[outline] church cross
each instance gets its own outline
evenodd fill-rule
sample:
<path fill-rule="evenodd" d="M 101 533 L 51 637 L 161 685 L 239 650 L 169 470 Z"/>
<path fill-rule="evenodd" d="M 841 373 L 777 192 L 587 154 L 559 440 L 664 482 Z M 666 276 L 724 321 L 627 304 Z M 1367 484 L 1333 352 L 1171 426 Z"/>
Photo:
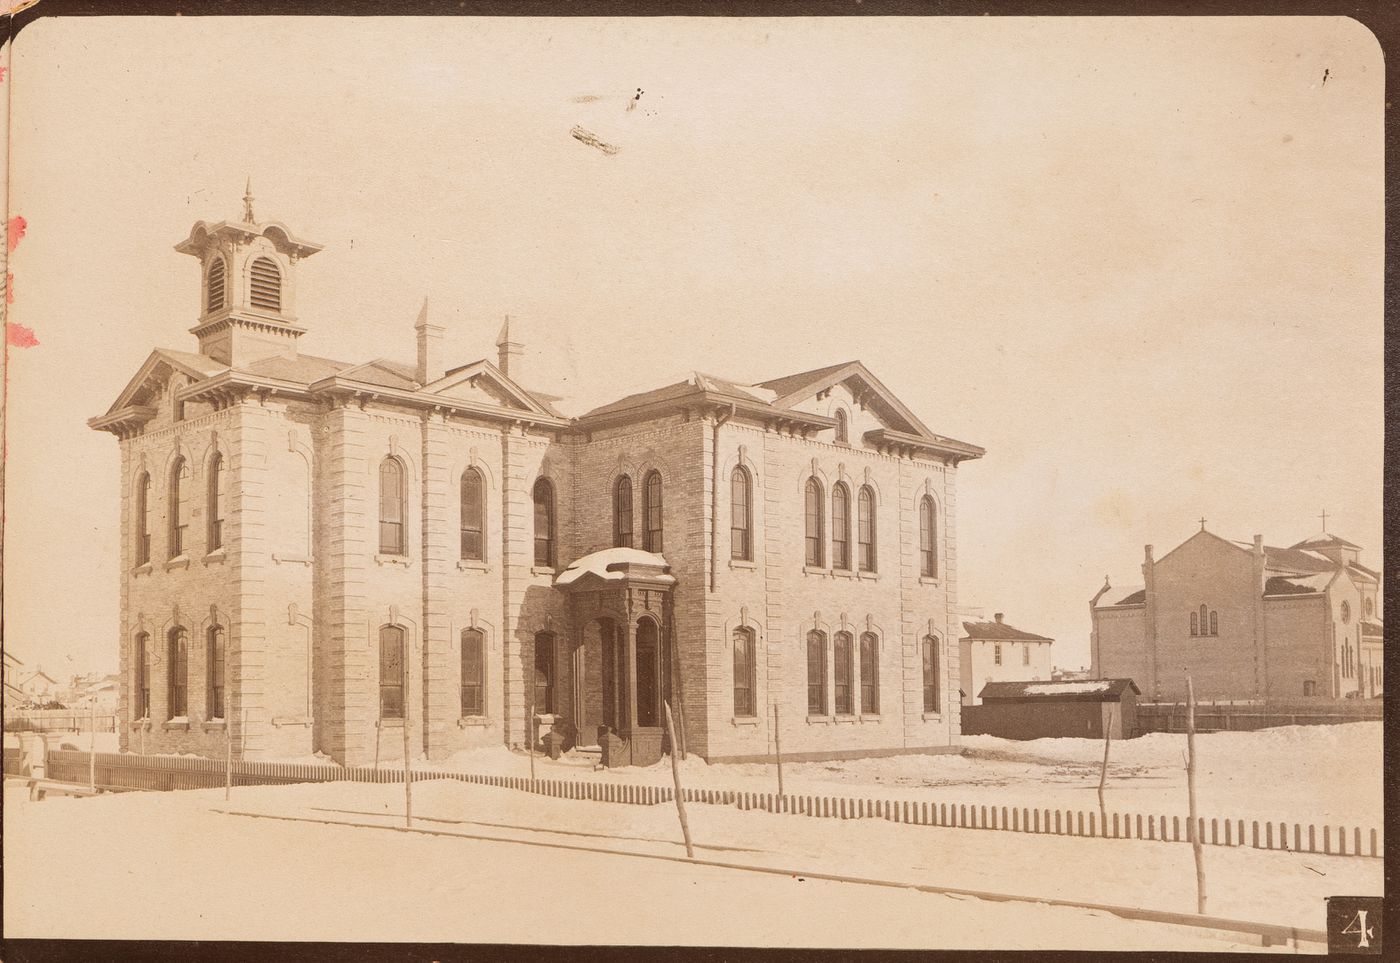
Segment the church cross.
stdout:
<path fill-rule="evenodd" d="M 1327 531 L 1326 525 L 1328 514 L 1324 509 L 1320 516 L 1322 524 L 1322 530 L 1325 535 Z"/>
<path fill-rule="evenodd" d="M 1201 527 L 1201 531 L 1204 533 L 1207 519 L 1203 516 L 1199 520 Z"/>

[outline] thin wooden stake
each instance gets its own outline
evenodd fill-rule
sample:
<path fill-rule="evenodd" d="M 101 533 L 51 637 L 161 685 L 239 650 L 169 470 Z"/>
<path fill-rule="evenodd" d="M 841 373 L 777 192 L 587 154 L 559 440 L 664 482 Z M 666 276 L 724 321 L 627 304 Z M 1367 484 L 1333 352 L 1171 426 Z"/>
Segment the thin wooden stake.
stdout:
<path fill-rule="evenodd" d="M 233 739 L 231 720 L 226 717 L 225 721 L 226 743 L 225 776 L 225 797 L 226 801 L 230 799 L 231 795 L 232 769 L 232 737 Z"/>
<path fill-rule="evenodd" d="M 528 702 L 525 723 L 525 735 L 529 757 L 531 784 L 536 780 L 534 754 L 534 733 L 533 729 L 535 715 L 533 693 Z"/>
<path fill-rule="evenodd" d="M 778 790 L 780 799 L 784 794 L 784 790 L 779 718 L 779 705 L 775 702 L 773 705 L 775 754 L 777 770 Z"/>
<path fill-rule="evenodd" d="M 375 722 L 375 742 L 373 769 L 377 774 L 380 764 L 380 752 L 382 729 L 382 719 Z"/>
<path fill-rule="evenodd" d="M 1187 685 L 1187 741 L 1188 759 L 1187 766 L 1190 827 L 1197 886 L 1197 912 L 1203 916 L 1206 912 L 1207 901 L 1203 855 L 1203 846 L 1197 812 L 1195 734 L 1195 700 L 1192 679 L 1188 674 L 1186 681 Z"/>
<path fill-rule="evenodd" d="M 403 721 L 403 738 L 404 776 L 406 815 L 406 826 L 411 827 L 412 823 L 412 779 L 410 753 L 410 724 L 409 714 L 406 706 Z"/>
<path fill-rule="evenodd" d="M 695 858 L 684 803 L 684 795 L 682 789 L 679 770 L 679 760 L 675 732 L 670 703 L 665 702 L 665 714 L 667 733 L 671 746 L 671 764 L 675 793 L 675 800 L 688 858 Z"/>
<path fill-rule="evenodd" d="M 1101 776 L 1098 788 L 1098 797 L 1101 819 L 1105 818 L 1105 794 L 1106 774 L 1110 751 L 1111 735 L 1115 706 L 1110 703 L 1109 710 L 1109 720 L 1104 732 L 1105 740 L 1103 762 L 1101 768 Z"/>
<path fill-rule="evenodd" d="M 90 745 L 89 774 L 90 790 L 95 793 L 96 789 L 95 776 L 95 764 L 96 708 L 95 697 L 90 704 Z"/>

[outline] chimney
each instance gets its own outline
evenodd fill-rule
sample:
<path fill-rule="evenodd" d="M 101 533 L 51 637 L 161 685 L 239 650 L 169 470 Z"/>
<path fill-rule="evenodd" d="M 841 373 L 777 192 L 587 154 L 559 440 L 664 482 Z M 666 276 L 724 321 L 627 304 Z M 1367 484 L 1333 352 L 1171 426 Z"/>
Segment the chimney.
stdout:
<path fill-rule="evenodd" d="M 1004 613 L 998 612 L 994 614 L 994 619 L 996 623 L 1001 624 L 1004 618 Z"/>
<path fill-rule="evenodd" d="M 523 372 L 523 344 L 516 340 L 519 334 L 519 324 L 516 325 L 516 333 L 511 332 L 511 317 L 507 314 L 497 340 L 498 354 L 498 368 L 508 378 L 519 383 Z"/>
<path fill-rule="evenodd" d="M 417 345 L 417 359 L 415 380 L 421 385 L 427 385 L 443 377 L 445 370 L 442 345 L 444 329 L 442 325 L 432 324 L 428 322 L 428 301 L 426 297 L 415 325 Z"/>

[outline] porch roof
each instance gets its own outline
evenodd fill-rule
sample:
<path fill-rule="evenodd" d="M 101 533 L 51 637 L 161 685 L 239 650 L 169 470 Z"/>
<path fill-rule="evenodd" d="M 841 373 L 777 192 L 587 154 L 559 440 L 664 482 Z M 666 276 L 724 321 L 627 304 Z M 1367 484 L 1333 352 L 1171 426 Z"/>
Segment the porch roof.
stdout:
<path fill-rule="evenodd" d="M 629 548 L 611 548 L 594 552 L 581 557 L 573 562 L 557 575 L 554 581 L 556 587 L 567 588 L 590 576 L 606 582 L 618 582 L 630 579 L 635 579 L 670 585 L 677 581 L 670 573 L 670 566 L 661 554 Z"/>

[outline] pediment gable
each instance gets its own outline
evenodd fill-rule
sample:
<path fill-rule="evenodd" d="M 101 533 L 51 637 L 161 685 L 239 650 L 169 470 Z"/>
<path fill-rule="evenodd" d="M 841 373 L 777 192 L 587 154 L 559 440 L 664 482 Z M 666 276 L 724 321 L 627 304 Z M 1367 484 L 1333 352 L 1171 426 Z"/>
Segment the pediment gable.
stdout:
<path fill-rule="evenodd" d="M 936 437 L 910 410 L 858 360 L 810 372 L 809 376 L 797 375 L 765 382 L 759 386 L 775 391 L 776 396 L 771 403 L 777 407 L 818 413 L 831 391 L 839 386 L 883 428 L 926 438 Z"/>
<path fill-rule="evenodd" d="M 548 414 L 547 409 L 532 397 L 529 392 L 514 383 L 489 362 L 482 360 L 451 371 L 442 378 L 424 387 L 423 392 L 462 401 L 541 414 Z"/>
<path fill-rule="evenodd" d="M 182 374 L 191 382 L 203 380 L 228 368 L 206 356 L 157 348 L 149 356 L 109 409 L 108 415 L 131 406 L 154 406 L 165 393 L 172 378 Z"/>

